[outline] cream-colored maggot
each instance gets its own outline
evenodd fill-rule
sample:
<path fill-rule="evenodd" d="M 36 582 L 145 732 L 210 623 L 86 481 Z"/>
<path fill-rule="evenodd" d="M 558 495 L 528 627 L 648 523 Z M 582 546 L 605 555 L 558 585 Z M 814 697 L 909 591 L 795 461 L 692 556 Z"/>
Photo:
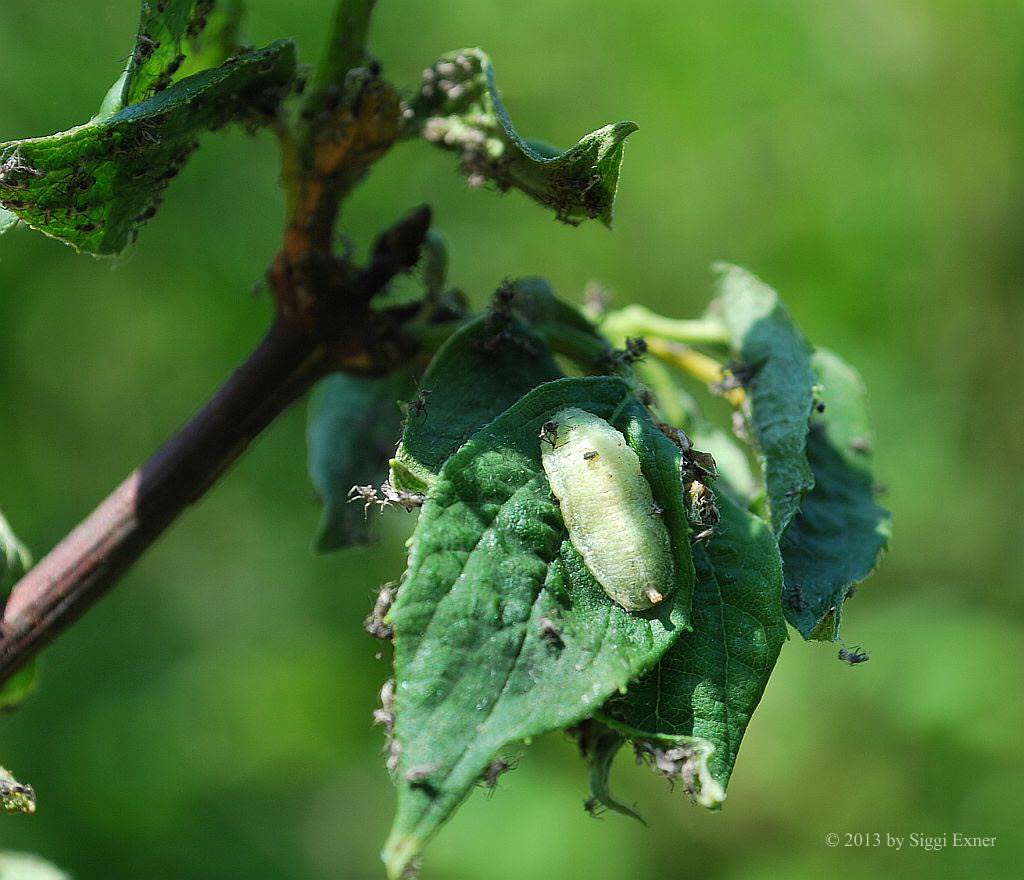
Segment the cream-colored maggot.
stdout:
<path fill-rule="evenodd" d="M 640 467 L 639 458 L 620 432 L 602 418 L 577 408 L 566 408 L 552 418 L 554 431 L 541 438 L 542 463 L 557 501 L 571 541 L 610 599 L 629 611 L 645 611 L 663 600 L 675 584 L 670 538 Z"/>

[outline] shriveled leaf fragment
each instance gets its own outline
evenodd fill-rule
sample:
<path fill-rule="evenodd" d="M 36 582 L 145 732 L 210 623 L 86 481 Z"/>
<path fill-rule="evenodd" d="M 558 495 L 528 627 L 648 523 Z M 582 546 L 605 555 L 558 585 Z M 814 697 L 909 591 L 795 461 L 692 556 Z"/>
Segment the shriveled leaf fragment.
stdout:
<path fill-rule="evenodd" d="M 661 760 L 687 762 L 696 773 L 704 759 L 716 785 L 702 784 L 694 794 L 698 801 L 711 808 L 721 804 L 747 724 L 759 702 L 787 634 L 779 603 L 782 584 L 782 563 L 771 529 L 759 518 L 745 511 L 722 492 L 717 497 L 720 519 L 716 533 L 708 542 L 695 544 L 693 553 L 697 576 L 692 611 L 693 631 L 682 635 L 654 668 L 621 695 L 612 697 L 597 716 L 633 740 L 650 741 L 662 748 L 683 747 L 687 754 L 661 756 Z M 710 755 L 700 740 L 714 747 Z"/>
<path fill-rule="evenodd" d="M 335 373 L 321 380 L 310 399 L 307 432 L 309 474 L 324 507 L 314 545 L 319 552 L 327 552 L 370 541 L 369 511 L 363 503 L 352 503 L 351 490 L 354 485 L 377 485 L 386 478 L 388 458 L 400 430 L 401 414 L 396 403 L 399 386 L 394 379 L 375 380 Z"/>
<path fill-rule="evenodd" d="M 806 453 L 808 422 L 813 404 L 814 377 L 810 362 L 811 349 L 773 289 L 753 275 L 736 266 L 718 266 L 718 294 L 708 311 L 728 328 L 736 375 L 742 376 L 745 390 L 743 410 L 763 468 L 767 494 L 767 508 L 776 537 L 783 533 L 795 514 L 805 493 L 815 484 Z"/>
<path fill-rule="evenodd" d="M 36 808 L 35 794 L 32 786 L 18 782 L 8 771 L 0 766 L 0 809 L 9 813 L 34 813 Z"/>
<path fill-rule="evenodd" d="M 515 130 L 499 96 L 490 59 L 481 49 L 471 48 L 449 53 L 425 72 L 420 91 L 412 102 L 410 126 L 429 141 L 460 156 L 462 169 L 473 186 L 492 182 L 503 192 L 514 187 L 555 212 L 558 219 L 575 225 L 587 218 L 598 219 L 610 227 L 625 138 L 638 128 L 632 121 L 608 125 L 583 137 L 576 145 L 563 152 L 540 142 L 523 140 Z"/>
<path fill-rule="evenodd" d="M 35 855 L 27 853 L 3 852 L 0 855 L 0 880 L 70 880 L 69 876 L 49 863 Z"/>
<path fill-rule="evenodd" d="M 513 315 L 499 316 L 489 313 L 470 321 L 441 346 L 421 379 L 420 388 L 427 393 L 422 411 L 410 411 L 392 466 L 391 482 L 399 489 L 420 492 L 429 486 L 445 461 L 473 434 L 538 385 L 562 376 L 545 342 Z"/>
<path fill-rule="evenodd" d="M 780 541 L 786 584 L 782 600 L 787 620 L 807 639 L 834 640 L 838 638 L 842 607 L 853 586 L 871 573 L 890 536 L 891 514 L 876 502 L 872 462 L 873 434 L 868 416 L 866 390 L 858 372 L 832 352 L 818 348 L 812 360 L 823 411 L 812 416 L 807 452 L 816 483 Z"/>
<path fill-rule="evenodd" d="M 395 745 L 397 752 L 398 813 L 383 855 L 390 876 L 398 877 L 465 797 L 505 744 L 586 719 L 614 692 L 651 666 L 688 625 L 692 570 L 677 565 L 675 586 L 666 600 L 646 612 L 628 612 L 609 600 L 569 541 L 542 468 L 538 438 L 545 423 L 558 411 L 574 405 L 619 426 L 628 437 L 642 436 L 646 443 L 658 428 L 630 425 L 646 416 L 624 381 L 617 378 L 560 379 L 540 386 L 476 434 L 446 462 L 430 490 L 413 539 L 407 573 L 390 616 L 395 638 Z M 672 469 L 665 461 L 650 462 L 648 449 L 636 444 L 658 504 L 669 505 L 659 474 Z M 673 527 L 674 551 L 689 558 L 686 522 Z"/>
<path fill-rule="evenodd" d="M 0 203 L 30 226 L 83 251 L 95 254 L 115 254 L 133 241 L 139 227 L 154 215 L 164 187 L 180 170 L 197 145 L 196 137 L 204 130 L 215 129 L 235 120 L 255 125 L 269 121 L 291 81 L 295 64 L 294 45 L 284 40 L 262 49 L 245 52 L 219 66 L 183 79 L 145 101 L 127 107 L 112 115 L 55 135 L 0 144 Z"/>

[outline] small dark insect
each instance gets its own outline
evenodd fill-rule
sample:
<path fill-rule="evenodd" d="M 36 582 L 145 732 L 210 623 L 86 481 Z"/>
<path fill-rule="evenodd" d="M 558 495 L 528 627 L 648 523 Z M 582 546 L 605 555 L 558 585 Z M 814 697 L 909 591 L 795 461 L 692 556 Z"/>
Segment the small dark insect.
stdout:
<path fill-rule="evenodd" d="M 428 398 L 433 392 L 429 390 L 420 389 L 417 393 L 416 397 L 409 403 L 409 411 L 413 416 L 417 417 L 421 415 L 426 419 Z"/>
<path fill-rule="evenodd" d="M 826 404 L 822 402 L 817 402 L 815 405 L 815 410 L 819 413 L 825 412 L 826 408 Z"/>
<path fill-rule="evenodd" d="M 795 584 L 784 589 L 783 600 L 786 607 L 796 613 L 800 613 L 807 609 L 807 604 L 800 586 Z"/>
<path fill-rule="evenodd" d="M 861 649 L 859 645 L 851 649 L 841 648 L 838 653 L 838 658 L 852 666 L 866 662 L 870 659 L 870 655 Z"/>
<path fill-rule="evenodd" d="M 600 818 L 601 813 L 605 812 L 605 808 L 595 796 L 590 796 L 584 803 L 584 809 L 592 818 Z"/>
<path fill-rule="evenodd" d="M 557 438 L 558 424 L 553 421 L 546 421 L 542 426 L 539 433 L 539 437 L 542 443 L 548 443 L 554 450 Z"/>
<path fill-rule="evenodd" d="M 493 789 L 502 775 L 512 769 L 514 769 L 512 763 L 503 757 L 496 757 L 490 764 L 483 774 L 484 785 L 489 789 Z"/>
<path fill-rule="evenodd" d="M 597 458 L 599 454 L 596 450 L 589 450 L 583 453 L 583 458 L 588 461 L 593 460 Z"/>
<path fill-rule="evenodd" d="M 548 617 L 539 617 L 538 624 L 542 639 L 553 647 L 560 648 L 564 646 L 564 641 L 558 628 L 554 622 Z"/>
<path fill-rule="evenodd" d="M 642 388 L 637 392 L 637 397 L 644 406 L 650 407 L 655 404 L 655 396 L 646 388 Z"/>
<path fill-rule="evenodd" d="M 348 495 L 349 503 L 361 501 L 364 503 L 364 515 L 368 515 L 368 512 L 371 506 L 378 502 L 378 491 L 376 487 L 372 485 L 359 486 L 355 485 L 350 488 Z"/>
<path fill-rule="evenodd" d="M 641 337 L 630 337 L 625 340 L 625 354 L 624 359 L 626 363 L 634 363 L 642 359 L 647 352 L 648 348 L 646 340 Z"/>

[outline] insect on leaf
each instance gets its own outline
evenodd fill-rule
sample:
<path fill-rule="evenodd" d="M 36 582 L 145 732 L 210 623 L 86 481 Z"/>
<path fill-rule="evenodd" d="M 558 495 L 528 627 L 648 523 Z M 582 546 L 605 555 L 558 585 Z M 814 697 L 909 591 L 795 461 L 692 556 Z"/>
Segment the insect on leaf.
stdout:
<path fill-rule="evenodd" d="M 714 783 L 694 792 L 698 801 L 712 808 L 720 805 L 732 771 L 744 732 L 762 695 L 787 634 L 779 603 L 782 584 L 782 564 L 773 534 L 762 520 L 744 510 L 722 492 L 716 498 L 721 518 L 716 533 L 708 542 L 695 544 L 693 552 L 696 574 L 692 616 L 693 631 L 682 635 L 653 668 L 622 695 L 612 697 L 597 716 L 629 738 L 697 747 L 696 758 L 705 757 Z M 714 748 L 710 755 L 700 756 L 701 740 Z"/>
<path fill-rule="evenodd" d="M 401 755 L 397 771 L 398 813 L 383 856 L 390 875 L 397 878 L 470 791 L 495 755 L 507 743 L 577 723 L 590 715 L 612 694 L 650 667 L 688 626 L 692 570 L 680 562 L 663 601 L 648 611 L 630 613 L 610 600 L 571 544 L 542 469 L 538 439 L 543 425 L 562 409 L 577 406 L 621 428 L 644 464 L 656 502 L 667 509 L 666 480 L 679 497 L 679 464 L 661 458 L 666 450 L 652 439 L 658 431 L 623 379 L 593 378 L 555 380 L 539 387 L 470 438 L 444 465 L 429 491 L 412 543 L 407 573 L 390 616 L 395 638 L 395 745 Z M 686 521 L 669 523 L 677 560 L 690 558 Z M 546 619 L 557 629 L 557 639 L 543 624 Z"/>
<path fill-rule="evenodd" d="M 564 152 L 539 142 L 524 140 L 515 130 L 499 96 L 490 59 L 481 49 L 469 48 L 447 54 L 425 72 L 422 86 L 412 105 L 413 112 L 412 127 L 428 141 L 460 155 L 462 168 L 472 185 L 493 182 L 503 192 L 514 187 L 555 212 L 558 219 L 575 225 L 587 218 L 597 219 L 610 227 L 625 139 L 638 128 L 633 121 L 610 124 L 589 134 Z"/>
<path fill-rule="evenodd" d="M 391 482 L 399 489 L 420 492 L 429 486 L 445 461 L 473 434 L 538 385 L 562 376 L 544 341 L 514 316 L 496 322 L 493 312 L 473 319 L 446 341 L 437 352 L 421 380 L 420 388 L 429 393 L 423 412 L 410 411 L 392 466 Z"/>
<path fill-rule="evenodd" d="M 769 515 L 776 536 L 781 535 L 799 508 L 802 496 L 814 485 L 814 477 L 807 459 L 806 449 L 809 419 L 814 400 L 813 393 L 814 377 L 810 362 L 811 349 L 791 319 L 775 291 L 754 276 L 739 267 L 722 265 L 719 270 L 718 294 L 708 310 L 725 325 L 730 335 L 733 355 L 744 376 L 745 395 L 744 412 L 764 471 Z"/>
<path fill-rule="evenodd" d="M 368 513 L 363 504 L 351 502 L 350 491 L 355 484 L 378 484 L 386 478 L 388 459 L 400 430 L 401 414 L 395 402 L 407 380 L 383 379 L 373 380 L 336 373 L 321 380 L 310 399 L 307 432 L 309 474 L 324 507 L 314 546 L 320 552 L 327 552 L 370 541 Z"/>
<path fill-rule="evenodd" d="M 891 534 L 891 514 L 876 503 L 872 465 L 873 436 L 867 410 L 866 390 L 858 372 L 833 353 L 818 347 L 812 361 L 825 411 L 813 415 L 808 442 L 808 457 L 815 476 L 815 487 L 804 499 L 800 509 L 780 541 L 786 584 L 783 603 L 787 619 L 806 639 L 837 640 L 843 603 L 852 586 L 870 575 Z"/>
<path fill-rule="evenodd" d="M 128 106 L 113 115 L 55 135 L 0 144 L 0 203 L 30 226 L 83 251 L 99 255 L 117 253 L 134 240 L 138 228 L 154 214 L 165 186 L 180 170 L 197 145 L 197 134 L 237 120 L 254 125 L 270 120 L 282 95 L 290 86 L 295 64 L 294 45 L 286 41 L 241 54 L 219 66 L 183 79 L 141 103 Z"/>

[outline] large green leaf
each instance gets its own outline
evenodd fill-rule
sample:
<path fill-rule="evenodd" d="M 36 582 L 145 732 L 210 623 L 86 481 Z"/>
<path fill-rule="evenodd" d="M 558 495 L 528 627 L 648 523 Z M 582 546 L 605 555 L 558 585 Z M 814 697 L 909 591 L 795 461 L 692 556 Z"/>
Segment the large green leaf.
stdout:
<path fill-rule="evenodd" d="M 832 352 L 818 348 L 812 361 L 825 410 L 812 418 L 807 451 L 816 482 L 780 541 L 786 584 L 784 603 L 787 619 L 806 638 L 833 640 L 838 638 L 842 606 L 853 585 L 870 575 L 890 536 L 891 514 L 876 503 L 874 481 L 871 467 L 873 436 L 868 416 L 866 390 L 858 373 Z"/>
<path fill-rule="evenodd" d="M 321 380 L 310 399 L 307 432 L 309 474 L 323 505 L 321 520 L 314 544 L 318 551 L 326 552 L 366 542 L 371 538 L 367 511 L 363 504 L 353 503 L 349 492 L 355 484 L 377 484 L 385 480 L 389 455 L 400 432 L 401 414 L 396 403 L 403 377 L 373 380 L 336 373 Z"/>
<path fill-rule="evenodd" d="M 245 52 L 219 66 L 183 79 L 145 101 L 125 107 L 113 115 L 55 135 L 0 144 L 0 203 L 30 226 L 88 253 L 116 254 L 135 238 L 138 227 L 154 214 L 165 186 L 180 170 L 197 145 L 196 136 L 205 129 L 216 129 L 234 120 L 254 124 L 267 121 L 275 111 L 278 100 L 290 84 L 295 64 L 294 45 L 284 40 L 262 49 Z"/>
<path fill-rule="evenodd" d="M 423 84 L 412 104 L 412 127 L 430 142 L 460 155 L 462 168 L 472 184 L 479 185 L 491 180 L 502 192 L 514 187 L 555 212 L 558 219 L 574 224 L 593 217 L 610 226 L 625 138 L 638 128 L 634 122 L 613 123 L 585 136 L 574 146 L 563 152 L 539 142 L 523 140 L 516 132 L 497 92 L 492 64 L 482 49 L 470 48 L 446 54 L 424 74 Z"/>
<path fill-rule="evenodd" d="M 811 349 L 790 317 L 775 291 L 751 274 L 738 267 L 723 265 L 720 270 L 718 294 L 708 311 L 722 322 L 729 332 L 737 377 L 742 377 L 746 390 L 745 415 L 764 470 L 769 516 L 776 536 L 781 535 L 799 508 L 803 495 L 814 485 L 814 477 L 807 459 L 806 450 L 809 419 L 814 400 L 814 377 L 810 362 Z"/>
<path fill-rule="evenodd" d="M 423 491 L 430 485 L 446 460 L 473 434 L 535 387 L 562 375 L 544 340 L 511 314 L 498 321 L 490 312 L 469 322 L 442 345 L 421 379 L 420 387 L 425 394 L 425 409 L 410 411 L 392 466 L 392 484 L 407 491 Z"/>
<path fill-rule="evenodd" d="M 651 666 L 688 625 L 692 572 L 689 561 L 688 526 L 668 506 L 679 502 L 680 458 L 677 448 L 654 439 L 661 434 L 620 378 L 561 379 L 541 386 L 480 431 L 446 462 L 431 488 L 412 543 L 407 573 L 390 616 L 395 636 L 395 744 L 400 753 L 398 814 L 383 856 L 390 875 L 397 878 L 470 791 L 497 752 L 510 742 L 573 724 L 591 715 L 605 700 Z M 566 406 L 577 406 L 623 428 L 665 513 L 677 559 L 675 589 L 666 600 L 645 613 L 630 613 L 609 600 L 569 541 L 542 468 L 539 437 L 542 424 Z"/>
<path fill-rule="evenodd" d="M 695 544 L 693 552 L 697 575 L 692 610 L 693 631 L 682 635 L 656 666 L 622 695 L 611 697 L 598 716 L 630 738 L 700 746 L 702 740 L 715 748 L 706 761 L 717 785 L 695 794 L 709 808 L 721 804 L 746 727 L 759 702 L 786 637 L 786 629 L 780 606 L 782 567 L 778 548 L 770 528 L 759 518 L 745 511 L 721 492 L 716 498 L 721 518 L 715 535 L 705 544 Z"/>

